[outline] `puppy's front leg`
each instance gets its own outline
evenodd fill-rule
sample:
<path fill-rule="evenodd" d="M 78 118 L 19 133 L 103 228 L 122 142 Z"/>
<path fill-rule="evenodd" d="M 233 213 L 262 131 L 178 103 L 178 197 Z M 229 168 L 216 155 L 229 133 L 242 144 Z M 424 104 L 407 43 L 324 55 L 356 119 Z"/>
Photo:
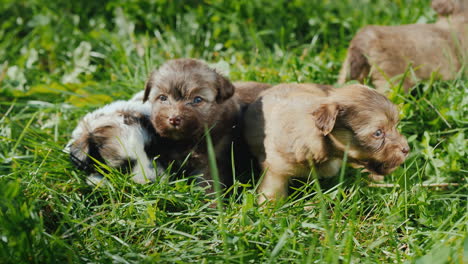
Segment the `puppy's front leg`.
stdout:
<path fill-rule="evenodd" d="M 214 183 L 210 170 L 209 166 L 204 163 L 203 164 L 203 165 L 192 171 L 191 170 L 190 176 L 196 176 L 196 181 L 198 185 L 204 189 L 205 189 L 206 194 L 210 195 L 214 195 L 215 193 Z"/>
<path fill-rule="evenodd" d="M 199 166 L 190 174 L 195 175 L 202 175 L 196 179 L 198 183 L 201 187 L 205 188 L 205 192 L 209 195 L 214 195 L 216 190 L 215 187 L 215 181 L 213 177 L 211 169 L 209 165 L 208 157 L 204 155 L 199 155 L 204 157 L 197 162 Z M 226 171 L 223 165 L 219 162 L 217 162 L 218 176 L 220 185 L 222 190 L 226 187 L 225 179 L 226 175 Z"/>
<path fill-rule="evenodd" d="M 287 197 L 288 183 L 288 178 L 285 174 L 276 173 L 272 170 L 268 170 L 265 174 L 263 180 L 260 185 L 258 191 L 259 196 L 257 201 L 259 205 L 263 204 L 266 201 L 273 201 L 281 199 Z"/>
<path fill-rule="evenodd" d="M 200 173 L 195 173 L 197 174 L 201 174 L 201 176 L 197 178 L 197 182 L 200 187 L 204 188 L 207 195 L 208 196 L 215 199 L 214 201 L 210 202 L 209 207 L 212 208 L 216 208 L 218 203 L 216 199 L 217 199 L 216 190 L 214 185 L 215 183 L 212 177 L 212 175 L 208 166 L 198 171 Z"/>

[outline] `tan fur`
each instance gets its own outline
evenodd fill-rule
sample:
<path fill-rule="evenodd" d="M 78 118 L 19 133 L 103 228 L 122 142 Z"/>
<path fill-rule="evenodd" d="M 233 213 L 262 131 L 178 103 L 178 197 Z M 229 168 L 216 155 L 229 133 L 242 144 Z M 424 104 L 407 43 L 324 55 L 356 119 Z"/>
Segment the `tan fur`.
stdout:
<path fill-rule="evenodd" d="M 349 80 L 357 80 L 362 82 L 367 76 L 380 93 L 386 93 L 390 86 L 389 81 L 393 85 L 398 84 L 410 65 L 412 69 L 404 80 L 403 87 L 406 91 L 418 81 L 429 79 L 434 72 L 443 80 L 453 79 L 461 68 L 467 64 L 468 36 L 468 0 L 434 0 L 432 6 L 441 16 L 448 15 L 450 17 L 440 17 L 436 24 L 418 24 L 395 26 L 367 26 L 360 30 L 350 43 L 347 56 L 341 70 L 338 83 L 343 84 Z"/>
<path fill-rule="evenodd" d="M 390 101 L 376 91 L 361 85 L 352 85 L 337 89 L 313 84 L 281 84 L 264 91 L 256 101 L 249 106 L 245 119 L 245 136 L 252 151 L 266 173 L 259 187 L 259 202 L 286 197 L 290 177 L 308 177 L 313 168 L 321 178 L 334 176 L 339 170 L 345 149 L 349 144 L 348 161 L 377 174 L 388 174 L 401 164 L 405 159 L 409 149 L 406 139 L 395 129 L 398 122 L 398 111 Z M 386 137 L 379 138 L 374 135 L 378 129 L 384 132 Z"/>

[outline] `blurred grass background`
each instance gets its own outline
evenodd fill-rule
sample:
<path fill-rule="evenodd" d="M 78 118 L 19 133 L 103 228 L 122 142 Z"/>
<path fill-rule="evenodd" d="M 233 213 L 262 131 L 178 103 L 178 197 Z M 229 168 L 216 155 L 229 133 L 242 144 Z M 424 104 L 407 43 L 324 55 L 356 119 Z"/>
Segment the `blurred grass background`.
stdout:
<path fill-rule="evenodd" d="M 429 1 L 415 0 L 270 1 L 262 0 L 217 1 L 136 0 L 117 1 L 90 1 L 0 0 L 0 263 L 139 263 L 143 262 L 182 263 L 263 263 L 267 262 L 322 263 L 466 263 L 468 254 L 466 177 L 467 173 L 467 78 L 461 74 L 456 80 L 444 82 L 432 80 L 418 84 L 409 96 L 393 91 L 391 98 L 401 109 L 401 129 L 411 145 L 411 155 L 405 164 L 386 179 L 388 183 L 400 184 L 392 188 L 370 188 L 364 174 L 347 167 L 345 182 L 312 183 L 299 189 L 292 199 L 276 208 L 258 208 L 254 205 L 255 195 L 252 187 L 237 183 L 234 187 L 241 195 L 229 198 L 222 212 L 207 208 L 209 199 L 200 188 L 184 180 L 161 179 L 155 184 L 143 186 L 131 183 L 125 175 L 113 172 L 107 176 L 113 181 L 112 187 L 95 190 L 85 185 L 82 173 L 74 169 L 61 149 L 81 116 L 99 106 L 117 99 L 126 99 L 143 88 L 148 72 L 168 59 L 183 57 L 199 58 L 222 66 L 233 80 L 251 80 L 271 83 L 298 82 L 335 83 L 348 43 L 360 27 L 369 24 L 394 25 L 409 23 L 430 23 L 437 19 Z M 448 188 L 424 188 L 421 183 L 455 182 L 462 185 Z"/>

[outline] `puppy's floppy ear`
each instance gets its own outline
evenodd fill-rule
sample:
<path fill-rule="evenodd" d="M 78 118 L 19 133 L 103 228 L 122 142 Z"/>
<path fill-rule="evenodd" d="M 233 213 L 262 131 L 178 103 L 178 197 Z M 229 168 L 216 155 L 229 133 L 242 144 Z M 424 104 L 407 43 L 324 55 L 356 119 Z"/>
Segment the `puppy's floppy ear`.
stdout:
<path fill-rule="evenodd" d="M 143 99 L 143 103 L 144 103 L 149 99 L 149 95 L 151 91 L 152 87 L 154 83 L 154 82 L 153 78 L 155 74 L 155 71 L 154 71 L 150 73 L 149 77 L 146 82 L 145 87 L 144 95 Z"/>
<path fill-rule="evenodd" d="M 229 79 L 218 73 L 216 73 L 217 75 L 217 81 L 216 79 L 217 87 L 217 94 L 216 99 L 217 103 L 221 103 L 230 98 L 233 96 L 235 89 L 234 85 L 231 83 Z"/>
<path fill-rule="evenodd" d="M 95 167 L 96 161 L 101 163 L 105 163 L 105 161 L 101 154 L 101 150 L 106 150 L 106 148 L 102 147 L 103 145 L 109 137 L 105 135 L 105 131 L 107 131 L 108 127 L 102 127 L 98 128 L 92 132 L 86 132 L 81 135 L 80 138 L 73 142 L 70 147 L 70 158 L 72 162 L 77 168 L 86 172 L 90 173 L 95 171 Z"/>
<path fill-rule="evenodd" d="M 93 169 L 92 165 L 93 167 L 92 160 L 88 157 L 91 155 L 90 152 L 96 153 L 95 149 L 91 146 L 92 142 L 91 142 L 89 134 L 83 134 L 81 137 L 72 143 L 70 143 L 69 150 L 70 159 L 75 166 L 79 169 L 90 173 Z"/>
<path fill-rule="evenodd" d="M 327 135 L 332 131 L 336 121 L 337 116 L 340 110 L 340 107 L 335 103 L 323 103 L 325 104 L 321 104 L 319 108 L 315 110 L 312 114 L 315 119 L 315 123 L 317 127 L 325 136 Z"/>

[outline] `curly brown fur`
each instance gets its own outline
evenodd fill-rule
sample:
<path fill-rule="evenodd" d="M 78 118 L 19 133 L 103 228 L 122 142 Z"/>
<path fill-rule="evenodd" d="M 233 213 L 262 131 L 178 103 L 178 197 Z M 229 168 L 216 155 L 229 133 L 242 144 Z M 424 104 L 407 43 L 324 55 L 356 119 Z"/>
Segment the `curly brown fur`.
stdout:
<path fill-rule="evenodd" d="M 465 13 L 465 16 L 468 8 L 468 1 L 464 0 L 432 0 L 431 7 L 437 12 L 439 16 L 444 16 L 457 15 Z"/>
<path fill-rule="evenodd" d="M 368 77 L 379 92 L 385 93 L 391 85 L 398 84 L 404 76 L 403 87 L 406 91 L 418 81 L 429 79 L 434 72 L 443 80 L 453 79 L 465 64 L 468 57 L 468 16 L 467 12 L 468 0 L 433 0 L 433 7 L 441 16 L 435 24 L 418 24 L 395 26 L 367 26 L 360 30 L 350 43 L 347 56 L 340 72 L 338 83 L 343 84 L 349 80 L 357 80 L 361 82 Z M 411 65 L 412 69 L 406 77 L 404 74 Z"/>
<path fill-rule="evenodd" d="M 341 88 L 322 87 L 312 84 L 283 84 L 271 88 L 262 93 L 257 101 L 249 106 L 245 119 L 245 136 L 252 151 L 265 171 L 265 175 L 259 187 L 259 204 L 266 200 L 282 198 L 286 196 L 289 179 L 293 177 L 307 177 L 313 167 L 320 177 L 328 177 L 336 175 L 339 170 L 345 150 L 348 146 L 348 161 L 352 164 L 363 167 L 372 173 L 382 175 L 390 173 L 404 161 L 409 151 L 407 141 L 397 130 L 398 112 L 395 106 L 386 98 L 374 90 L 362 85 L 352 85 Z"/>
<path fill-rule="evenodd" d="M 161 158 L 169 160 L 175 160 L 181 162 L 190 154 L 186 168 L 188 174 L 203 174 L 204 180 L 201 185 L 210 185 L 209 191 L 213 191 L 213 185 L 208 183 L 212 181 L 210 173 L 205 138 L 205 129 L 209 130 L 213 143 L 222 185 L 229 185 L 231 180 L 230 167 L 230 151 L 234 130 L 239 118 L 240 106 L 237 100 L 233 97 L 235 88 L 229 80 L 201 61 L 192 59 L 178 59 L 168 61 L 151 74 L 147 82 L 143 101 L 149 101 L 152 105 L 151 120 L 158 134 L 163 138 L 162 143 L 168 147 L 162 147 Z"/>

